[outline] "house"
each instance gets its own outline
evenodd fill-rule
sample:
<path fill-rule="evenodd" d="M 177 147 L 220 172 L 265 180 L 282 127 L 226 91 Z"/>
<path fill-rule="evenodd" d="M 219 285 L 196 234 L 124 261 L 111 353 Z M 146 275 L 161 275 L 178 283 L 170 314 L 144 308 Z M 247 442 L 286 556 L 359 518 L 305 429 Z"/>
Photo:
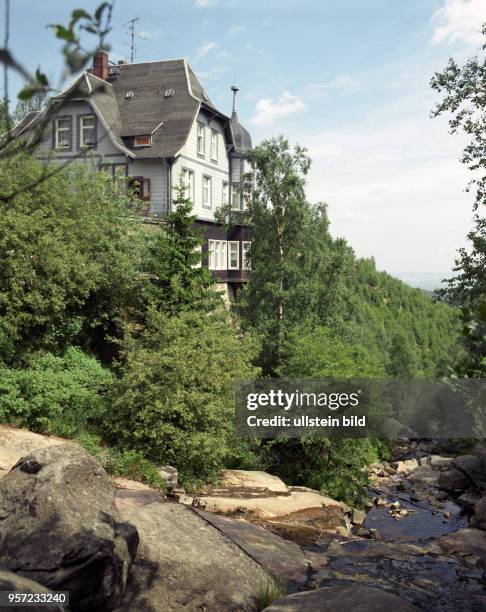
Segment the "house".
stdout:
<path fill-rule="evenodd" d="M 242 177 L 245 170 L 245 153 L 251 146 L 251 138 L 247 130 L 240 124 L 236 110 L 237 86 L 233 86 L 233 107 L 231 118 L 217 109 L 185 59 L 180 59 L 129 64 L 124 62 L 112 65 L 106 52 L 99 52 L 94 59 L 93 66 L 62 92 L 50 100 L 48 114 L 52 115 L 50 127 L 38 148 L 38 156 L 60 162 L 72 159 L 95 162 L 98 168 L 110 174 L 114 181 L 121 179 L 136 190 L 141 200 L 147 203 L 147 216 L 153 220 L 162 220 L 171 209 L 173 186 L 182 181 L 193 204 L 197 222 L 204 232 L 203 264 L 208 266 L 220 287 L 230 299 L 241 284 L 249 280 L 245 257 L 249 242 L 248 227 L 237 225 L 229 232 L 215 221 L 215 212 L 224 202 L 237 212 L 243 210 Z M 29 114 L 14 130 L 18 137 L 41 122 L 42 112 Z"/>

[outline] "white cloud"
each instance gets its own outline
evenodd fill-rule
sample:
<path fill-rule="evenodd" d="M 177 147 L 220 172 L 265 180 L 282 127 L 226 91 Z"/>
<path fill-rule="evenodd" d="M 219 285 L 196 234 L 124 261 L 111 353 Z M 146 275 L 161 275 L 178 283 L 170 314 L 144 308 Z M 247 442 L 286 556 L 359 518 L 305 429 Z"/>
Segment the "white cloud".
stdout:
<path fill-rule="evenodd" d="M 472 196 L 464 193 L 464 188 L 469 178 L 467 170 L 457 160 L 463 142 L 448 135 L 446 121 L 428 119 L 426 112 L 399 113 L 377 108 L 374 116 L 351 123 L 340 128 L 294 133 L 292 139 L 306 146 L 313 161 L 308 183 L 308 191 L 311 201 L 324 201 L 328 202 L 332 234 L 344 236 L 360 256 L 374 256 L 379 268 L 395 273 L 421 270 L 448 273 L 457 249 L 464 244 L 466 234 L 470 227 Z"/>
<path fill-rule="evenodd" d="M 201 7 L 206 7 L 212 4 L 212 0 L 195 0 L 195 5 Z"/>
<path fill-rule="evenodd" d="M 431 41 L 432 44 L 461 42 L 471 45 L 478 45 L 482 42 L 481 29 L 482 24 L 486 21 L 486 0 L 444 0 L 443 6 L 435 12 L 431 19 L 435 26 Z"/>
<path fill-rule="evenodd" d="M 206 42 L 201 45 L 196 51 L 196 53 L 193 59 L 194 63 L 195 62 L 205 57 L 210 51 L 215 49 L 219 47 L 219 44 L 215 42 Z"/>
<path fill-rule="evenodd" d="M 265 98 L 259 100 L 256 105 L 256 114 L 251 121 L 256 125 L 262 126 L 271 124 L 280 119 L 305 110 L 305 103 L 299 98 L 292 95 L 286 90 L 277 99 Z"/>

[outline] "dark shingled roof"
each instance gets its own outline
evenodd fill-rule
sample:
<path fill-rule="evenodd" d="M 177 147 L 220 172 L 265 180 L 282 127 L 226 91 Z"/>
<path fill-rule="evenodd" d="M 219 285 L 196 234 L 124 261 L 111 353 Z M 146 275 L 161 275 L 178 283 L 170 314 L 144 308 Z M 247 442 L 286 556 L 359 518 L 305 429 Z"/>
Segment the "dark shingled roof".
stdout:
<path fill-rule="evenodd" d="M 247 150 L 252 148 L 252 142 L 251 137 L 248 131 L 242 126 L 240 122 L 236 111 L 233 111 L 230 122 L 231 129 L 235 145 L 235 150 L 239 153 L 245 153 Z"/>
<path fill-rule="evenodd" d="M 229 140 L 235 145 L 236 151 L 243 152 L 252 146 L 249 133 L 241 126 L 235 112 L 231 119 L 217 110 L 193 71 L 184 59 L 171 60 L 111 66 L 108 83 L 87 72 L 60 94 L 52 99 L 53 103 L 73 94 L 90 99 L 94 109 L 105 126 L 114 145 L 134 158 L 174 157 L 185 143 L 200 107 L 218 115 L 226 123 L 225 131 Z M 130 149 L 128 145 L 133 137 L 152 134 L 152 143 L 150 147 Z"/>

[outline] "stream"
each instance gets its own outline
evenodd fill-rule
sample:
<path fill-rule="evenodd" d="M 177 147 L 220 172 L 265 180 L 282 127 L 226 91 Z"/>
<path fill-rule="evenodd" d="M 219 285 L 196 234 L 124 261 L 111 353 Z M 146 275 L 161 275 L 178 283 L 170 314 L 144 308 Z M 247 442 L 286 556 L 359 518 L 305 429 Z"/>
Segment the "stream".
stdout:
<path fill-rule="evenodd" d="M 379 588 L 396 594 L 426 612 L 486 612 L 486 584 L 484 570 L 484 557 L 480 559 L 466 550 L 447 552 L 447 538 L 455 538 L 464 533 L 475 535 L 476 530 L 471 530 L 468 511 L 437 487 L 439 470 L 435 470 L 426 462 L 431 459 L 423 452 L 417 469 L 400 475 L 389 463 L 381 464 L 373 477 L 373 485 L 369 491 L 371 505 L 361 526 L 353 526 L 350 537 L 341 536 L 337 538 L 327 533 L 313 543 L 299 542 L 302 548 L 314 554 L 325 555 L 328 559 L 326 565 L 311 577 L 307 587 L 317 588 L 357 583 Z M 438 457 L 442 461 L 446 462 L 450 459 Z M 408 451 L 404 458 L 411 457 Z"/>

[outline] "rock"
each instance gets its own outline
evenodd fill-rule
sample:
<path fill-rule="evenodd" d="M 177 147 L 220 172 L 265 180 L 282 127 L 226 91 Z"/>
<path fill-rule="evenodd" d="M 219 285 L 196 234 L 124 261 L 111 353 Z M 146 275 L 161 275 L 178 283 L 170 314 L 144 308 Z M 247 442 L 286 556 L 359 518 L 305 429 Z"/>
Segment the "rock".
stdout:
<path fill-rule="evenodd" d="M 474 515 L 472 519 L 472 525 L 480 529 L 486 530 L 486 494 L 476 502 L 474 506 Z"/>
<path fill-rule="evenodd" d="M 121 522 L 115 506 L 114 488 L 109 477 L 99 463 L 78 445 L 66 443 L 41 449 L 21 459 L 0 482 L 0 568 L 15 569 L 16 573 L 36 581 L 55 591 L 70 591 L 70 609 L 74 611 L 105 609 L 119 600 L 125 589 L 128 571 L 137 551 L 138 537 L 136 529 L 130 524 Z"/>
<path fill-rule="evenodd" d="M 468 555 L 473 555 L 478 559 L 478 563 L 481 567 L 486 568 L 486 532 L 478 529 L 470 528 L 466 528 L 442 536 L 435 541 L 439 546 L 443 552 L 449 555 L 453 554 Z"/>
<path fill-rule="evenodd" d="M 276 495 L 259 497 L 229 496 L 227 492 L 220 497 L 215 495 L 201 496 L 194 498 L 194 506 L 204 511 L 222 514 L 232 512 L 250 513 L 261 519 L 267 519 L 285 516 L 295 512 L 317 508 L 335 508 L 344 512 L 342 503 L 314 492 L 292 491 L 285 495 Z"/>
<path fill-rule="evenodd" d="M 458 470 L 466 475 L 473 483 L 477 483 L 483 481 L 483 470 L 481 458 L 475 455 L 463 455 L 455 458 L 452 465 Z"/>
<path fill-rule="evenodd" d="M 362 510 L 357 509 L 353 509 L 352 514 L 351 522 L 355 525 L 362 526 L 364 523 L 366 519 L 366 512 Z"/>
<path fill-rule="evenodd" d="M 341 586 L 328 587 L 287 596 L 272 603 L 269 607 L 265 608 L 263 612 L 334 612 L 338 610 L 358 612 L 397 612 L 410 612 L 419 611 L 416 607 L 396 595 L 379 589 L 359 585 Z"/>
<path fill-rule="evenodd" d="M 383 497 L 379 496 L 375 498 L 374 497 L 373 503 L 378 507 L 385 507 L 388 505 L 388 501 Z"/>
<path fill-rule="evenodd" d="M 438 484 L 439 488 L 446 490 L 446 491 L 461 492 L 467 489 L 469 482 L 467 477 L 461 472 L 453 468 L 453 469 L 439 472 Z"/>
<path fill-rule="evenodd" d="M 429 467 L 429 466 L 420 467 L 415 470 L 408 477 L 409 482 L 424 484 L 428 486 L 434 487 L 438 486 L 439 478 L 439 473 Z"/>
<path fill-rule="evenodd" d="M 398 461 L 392 464 L 392 465 L 399 474 L 404 474 L 408 475 L 419 467 L 418 459 L 413 458 L 408 460 Z"/>
<path fill-rule="evenodd" d="M 371 528 L 367 531 L 369 531 L 370 538 L 374 540 L 378 540 L 381 541 L 382 539 L 382 537 L 380 533 L 377 529 Z"/>
<path fill-rule="evenodd" d="M 116 488 L 115 504 L 118 509 L 130 505 L 142 505 L 156 501 L 165 501 L 165 496 L 160 492 L 154 490 L 146 484 L 120 477 L 115 477 L 112 480 Z"/>
<path fill-rule="evenodd" d="M 167 493 L 171 494 L 178 485 L 178 473 L 177 469 L 171 466 L 167 465 L 159 466 L 158 465 L 157 470 L 162 479 L 166 482 L 167 489 Z"/>
<path fill-rule="evenodd" d="M 14 591 L 18 593 L 39 594 L 50 594 L 51 591 L 42 585 L 34 581 L 11 572 L 0 570 L 0 592 L 5 591 Z M 63 612 L 67 610 L 67 606 L 59 604 L 55 604 L 51 605 L 42 606 L 41 610 L 45 612 Z M 16 605 L 14 609 L 18 612 L 32 612 L 35 608 L 32 606 L 28 606 Z"/>
<path fill-rule="evenodd" d="M 59 438 L 41 435 L 26 430 L 9 427 L 4 425 L 0 425 L 0 477 L 4 476 L 17 462 L 23 456 L 41 448 L 59 444 L 65 441 Z"/>
<path fill-rule="evenodd" d="M 433 469 L 440 469 L 444 468 L 448 466 L 453 462 L 453 458 L 449 457 L 445 457 L 438 455 L 430 455 L 427 461 Z"/>
<path fill-rule="evenodd" d="M 116 612 L 141 611 L 185 612 L 189 610 L 205 610 L 213 612 L 234 612 L 242 610 L 254 610 L 253 600 L 259 585 L 267 579 L 267 573 L 237 545 L 189 508 L 176 503 L 154 503 L 143 506 L 122 508 L 121 513 L 122 517 L 136 526 L 140 535 L 139 553 L 130 573 L 125 596 Z"/>
<path fill-rule="evenodd" d="M 221 484 L 224 488 L 251 489 L 259 489 L 276 493 L 284 493 L 288 492 L 288 488 L 283 481 L 279 478 L 262 471 L 234 470 L 223 470 L 221 478 Z"/>

